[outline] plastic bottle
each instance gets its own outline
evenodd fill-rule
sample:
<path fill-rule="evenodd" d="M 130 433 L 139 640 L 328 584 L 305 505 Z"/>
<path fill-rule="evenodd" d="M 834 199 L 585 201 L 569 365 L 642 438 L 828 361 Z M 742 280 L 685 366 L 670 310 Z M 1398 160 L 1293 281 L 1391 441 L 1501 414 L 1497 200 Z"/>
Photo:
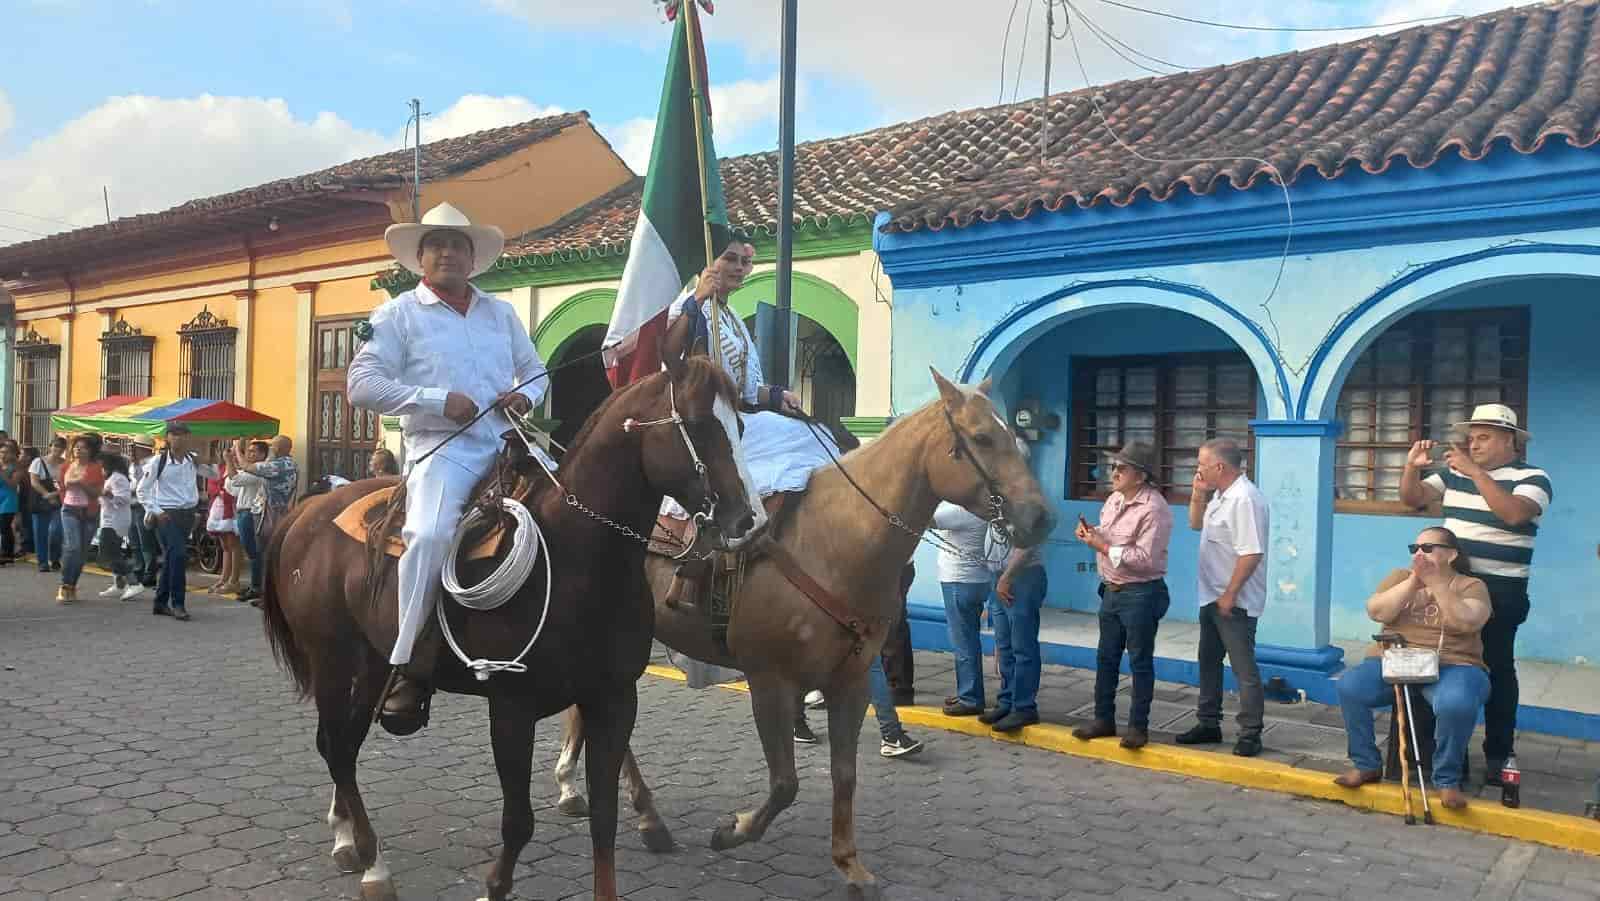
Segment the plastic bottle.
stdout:
<path fill-rule="evenodd" d="M 1502 805 L 1509 808 L 1520 808 L 1520 781 L 1521 775 L 1515 757 L 1513 756 L 1507 759 L 1501 774 L 1502 782 Z"/>

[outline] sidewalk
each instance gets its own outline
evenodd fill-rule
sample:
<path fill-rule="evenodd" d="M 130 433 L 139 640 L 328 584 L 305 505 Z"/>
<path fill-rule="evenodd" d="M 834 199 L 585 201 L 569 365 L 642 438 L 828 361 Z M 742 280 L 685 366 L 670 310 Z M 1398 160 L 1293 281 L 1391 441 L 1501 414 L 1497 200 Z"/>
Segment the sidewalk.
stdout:
<path fill-rule="evenodd" d="M 1600 743 L 1525 732 L 1518 735 L 1517 756 L 1523 778 L 1522 807 L 1583 816 L 1585 803 L 1593 797 L 1595 779 L 1600 776 Z M 1349 767 L 1341 714 L 1337 707 L 1314 703 L 1281 704 L 1267 701 L 1261 758 L 1299 769 L 1337 774 Z M 1094 673 L 1088 670 L 1047 664 L 1043 667 L 1039 704 L 1043 722 L 1071 728 L 1092 718 Z M 1198 690 L 1190 685 L 1158 681 L 1151 713 L 1151 743 L 1172 744 L 1173 736 L 1194 725 Z M 955 688 L 953 657 L 948 653 L 920 650 L 916 651 L 915 689 L 918 707 L 938 709 Z M 1471 784 L 1466 787 L 1468 796 L 1486 804 L 1500 805 L 1500 788 L 1482 786 L 1481 726 L 1471 744 Z M 1235 732 L 1232 718 L 1237 709 L 1237 695 L 1228 693 L 1224 702 L 1224 733 L 1230 743 L 1220 747 L 1227 754 Z M 1125 727 L 1132 679 L 1125 674 L 1119 679 L 1118 724 Z M 985 661 L 985 686 L 991 700 L 1000 686 L 991 655 Z M 1389 729 L 1389 714 L 1383 711 L 1376 720 L 1380 742 Z"/>

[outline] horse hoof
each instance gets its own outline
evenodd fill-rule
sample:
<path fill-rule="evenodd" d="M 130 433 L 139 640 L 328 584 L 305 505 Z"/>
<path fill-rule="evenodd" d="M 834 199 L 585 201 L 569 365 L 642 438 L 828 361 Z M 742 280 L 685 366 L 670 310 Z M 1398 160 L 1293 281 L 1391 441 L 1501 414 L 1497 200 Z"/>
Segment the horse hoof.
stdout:
<path fill-rule="evenodd" d="M 847 885 L 846 894 L 847 901 L 881 901 L 883 894 L 876 882 L 871 883 L 851 884 Z"/>
<path fill-rule="evenodd" d="M 557 808 L 560 813 L 570 817 L 585 818 L 590 815 L 589 807 L 585 795 L 572 795 L 561 799 L 558 803 Z"/>
<path fill-rule="evenodd" d="M 638 832 L 647 851 L 658 854 L 669 853 L 675 849 L 675 842 L 669 830 L 664 825 L 651 829 L 642 829 Z"/>
<path fill-rule="evenodd" d="M 355 843 L 336 846 L 332 853 L 335 862 L 340 871 L 346 873 L 362 872 L 365 868 L 360 861 L 360 856 Z"/>
<path fill-rule="evenodd" d="M 742 843 L 737 834 L 737 825 L 735 821 L 731 821 L 716 828 L 713 833 L 710 844 L 711 848 L 716 851 L 724 851 L 736 847 Z"/>
<path fill-rule="evenodd" d="M 390 878 L 385 880 L 365 881 L 361 884 L 361 895 L 362 901 L 398 901 L 398 896 L 393 882 Z"/>

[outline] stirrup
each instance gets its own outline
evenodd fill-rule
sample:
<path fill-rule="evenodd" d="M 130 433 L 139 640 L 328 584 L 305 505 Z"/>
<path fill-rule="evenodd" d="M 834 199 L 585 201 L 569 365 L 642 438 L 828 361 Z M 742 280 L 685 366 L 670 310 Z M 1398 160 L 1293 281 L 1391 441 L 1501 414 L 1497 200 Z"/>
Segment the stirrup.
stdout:
<path fill-rule="evenodd" d="M 418 698 L 415 705 L 404 711 L 391 712 L 385 709 L 388 699 L 393 693 L 394 687 L 378 702 L 379 712 L 377 720 L 384 730 L 395 736 L 405 736 L 413 734 L 426 726 L 429 722 L 433 692 L 432 684 L 407 675 L 407 681 L 417 684 Z"/>

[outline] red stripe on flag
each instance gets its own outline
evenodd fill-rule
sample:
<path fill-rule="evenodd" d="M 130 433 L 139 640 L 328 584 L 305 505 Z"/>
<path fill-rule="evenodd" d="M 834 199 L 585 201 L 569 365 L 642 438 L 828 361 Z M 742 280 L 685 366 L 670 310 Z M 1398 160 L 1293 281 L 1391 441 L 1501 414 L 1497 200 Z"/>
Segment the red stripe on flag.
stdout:
<path fill-rule="evenodd" d="M 617 358 L 613 366 L 607 369 L 607 376 L 614 390 L 660 371 L 662 363 L 660 341 L 667 329 L 667 307 L 663 309 L 646 321 L 632 337 L 632 350 Z"/>

